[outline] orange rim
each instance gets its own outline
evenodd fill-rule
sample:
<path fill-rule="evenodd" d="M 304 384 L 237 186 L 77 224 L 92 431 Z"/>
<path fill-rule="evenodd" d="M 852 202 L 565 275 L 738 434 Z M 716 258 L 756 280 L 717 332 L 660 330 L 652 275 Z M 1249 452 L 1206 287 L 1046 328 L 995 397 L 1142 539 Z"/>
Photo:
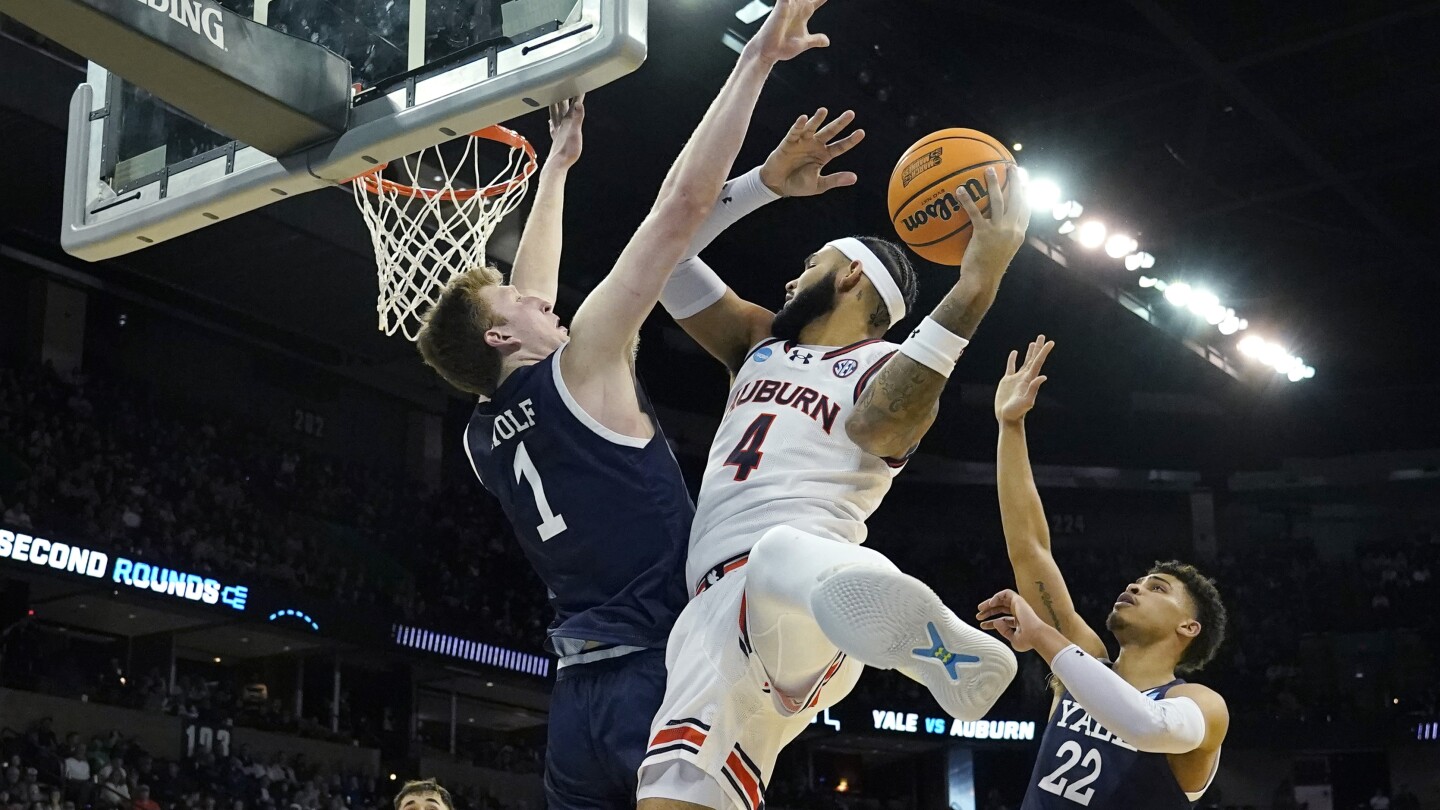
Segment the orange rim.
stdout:
<path fill-rule="evenodd" d="M 477 196 L 494 197 L 505 194 L 527 180 L 538 168 L 537 154 L 530 142 L 517 132 L 503 126 L 495 125 L 471 133 L 471 137 L 489 140 L 523 150 L 526 156 L 527 164 L 519 176 L 508 181 L 478 189 L 444 190 L 410 186 L 383 178 L 378 175 L 390 164 L 385 163 L 355 178 L 351 182 L 359 183 L 366 192 L 376 195 L 385 192 L 415 198 L 440 199 L 448 201 L 467 201 Z"/>

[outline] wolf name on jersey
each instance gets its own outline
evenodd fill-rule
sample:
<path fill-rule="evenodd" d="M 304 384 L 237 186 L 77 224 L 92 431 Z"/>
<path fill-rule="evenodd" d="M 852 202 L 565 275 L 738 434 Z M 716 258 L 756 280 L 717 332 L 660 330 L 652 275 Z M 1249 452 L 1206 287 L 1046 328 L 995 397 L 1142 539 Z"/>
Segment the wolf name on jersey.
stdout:
<path fill-rule="evenodd" d="M 478 405 L 466 430 L 465 445 L 473 467 L 483 484 L 500 502 L 529 561 L 547 587 L 555 614 L 546 647 L 557 654 L 590 660 L 633 648 L 663 648 L 673 623 L 688 599 L 683 573 L 684 555 L 694 508 L 677 463 L 642 391 L 641 404 L 655 426 L 655 436 L 648 440 L 618 434 L 592 419 L 571 396 L 558 371 L 563 347 L 541 362 L 515 370 L 489 400 Z"/>
<path fill-rule="evenodd" d="M 1141 752 L 1092 718 L 1067 690 L 1062 695 L 1043 735 L 1037 761 L 1020 810 L 1073 810 L 1084 807 L 1100 810 L 1129 810 L 1134 807 L 1149 810 L 1189 810 L 1193 804 L 1176 780 L 1166 754 Z M 1178 679 L 1144 693 L 1152 700 L 1161 700 L 1172 687 L 1185 682 Z"/>
<path fill-rule="evenodd" d="M 700 506 L 691 532 L 686 581 L 693 586 L 716 564 L 747 552 L 764 531 L 782 524 L 845 542 L 860 543 L 866 538 L 865 520 L 876 510 L 905 460 L 886 460 L 865 452 L 849 439 L 844 424 L 863 390 L 899 347 L 882 340 L 869 340 L 843 347 L 808 346 L 770 339 L 754 347 L 735 376 L 725 412 L 710 451 L 699 497 Z"/>

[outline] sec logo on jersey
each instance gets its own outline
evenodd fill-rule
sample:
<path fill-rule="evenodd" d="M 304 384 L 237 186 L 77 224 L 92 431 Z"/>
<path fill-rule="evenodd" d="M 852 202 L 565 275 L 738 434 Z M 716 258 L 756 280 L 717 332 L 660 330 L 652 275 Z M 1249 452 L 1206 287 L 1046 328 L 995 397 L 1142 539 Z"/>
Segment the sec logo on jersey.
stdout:
<path fill-rule="evenodd" d="M 834 364 L 833 371 L 836 376 L 842 378 L 848 377 L 858 369 L 858 361 L 848 358 L 839 360 Z"/>
<path fill-rule="evenodd" d="M 772 355 L 772 350 L 768 347 L 762 347 L 753 353 L 753 360 L 758 363 L 768 360 Z"/>

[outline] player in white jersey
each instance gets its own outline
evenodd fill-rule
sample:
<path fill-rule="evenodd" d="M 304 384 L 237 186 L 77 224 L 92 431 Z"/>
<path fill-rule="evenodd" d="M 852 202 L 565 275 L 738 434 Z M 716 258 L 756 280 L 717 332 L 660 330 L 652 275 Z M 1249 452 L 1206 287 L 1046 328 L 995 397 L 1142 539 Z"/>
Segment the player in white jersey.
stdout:
<path fill-rule="evenodd" d="M 915 273 L 900 247 L 874 237 L 837 239 L 809 255 L 778 314 L 740 299 L 698 258 L 687 259 L 672 276 L 661 301 L 687 332 L 730 369 L 735 381 L 704 474 L 686 567 L 697 593 L 675 624 L 667 650 L 667 689 L 640 772 L 640 810 L 759 809 L 775 757 L 813 718 L 851 691 L 865 665 L 898 670 L 928 687 L 945 711 L 969 721 L 983 716 L 1011 681 L 1017 664 L 1005 646 L 958 619 L 929 588 L 862 544 L 868 519 L 935 418 L 942 386 L 997 293 L 1002 276 L 1022 243 L 1030 215 L 1019 184 L 993 196 L 987 218 L 967 194 L 956 192 L 975 224 L 957 284 L 902 345 L 882 340 L 915 300 Z M 779 196 L 804 196 L 853 182 L 853 176 L 820 176 L 827 163 L 854 143 L 830 143 L 852 118 L 848 113 L 822 129 L 824 110 L 812 120 L 801 119 L 777 152 L 807 150 L 813 155 L 803 171 L 767 177 L 767 166 L 729 183 L 695 252 L 725 224 Z M 1000 188 L 992 170 L 986 188 Z"/>

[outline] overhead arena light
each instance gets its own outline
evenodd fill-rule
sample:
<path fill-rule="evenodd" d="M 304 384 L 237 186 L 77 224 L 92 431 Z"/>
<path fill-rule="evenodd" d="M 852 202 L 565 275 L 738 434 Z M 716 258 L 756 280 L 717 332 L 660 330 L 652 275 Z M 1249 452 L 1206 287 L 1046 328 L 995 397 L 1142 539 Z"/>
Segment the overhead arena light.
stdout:
<path fill-rule="evenodd" d="M 1053 181 L 1047 178 L 1038 178 L 1028 183 L 1027 197 L 1031 210 L 1044 210 L 1049 209 L 1054 210 L 1060 202 L 1062 194 L 1060 187 Z"/>
<path fill-rule="evenodd" d="M 1155 287 L 1158 279 L 1143 275 L 1139 277 L 1138 283 L 1141 288 L 1148 288 Z"/>
<path fill-rule="evenodd" d="M 1077 229 L 1073 220 L 1067 220 L 1058 228 L 1058 233 L 1063 234 L 1068 234 L 1073 232 Z"/>
<path fill-rule="evenodd" d="M 1099 221 L 1092 220 L 1083 224 L 1078 228 L 1077 239 L 1082 246 L 1091 249 L 1099 247 L 1105 242 L 1106 234 L 1106 227 Z"/>
<path fill-rule="evenodd" d="M 1207 318 L 1215 309 L 1219 308 L 1219 298 L 1209 291 L 1197 288 L 1193 289 L 1187 305 L 1191 312 L 1200 317 Z"/>
<path fill-rule="evenodd" d="M 1222 335 L 1232 335 L 1239 331 L 1240 320 L 1234 316 L 1232 309 L 1231 314 L 1226 318 L 1220 321 L 1216 326 Z"/>
<path fill-rule="evenodd" d="M 1127 270 L 1133 271 L 1141 269 L 1149 269 L 1153 267 L 1155 263 L 1155 258 L 1150 254 L 1142 251 L 1133 253 L 1125 257 L 1125 266 Z"/>
<path fill-rule="evenodd" d="M 726 47 L 738 54 L 743 54 L 748 38 L 743 37 L 733 31 L 727 31 L 722 34 L 722 44 Z"/>
<path fill-rule="evenodd" d="M 1187 283 L 1179 282 L 1167 286 L 1164 291 L 1165 298 L 1173 305 L 1177 307 L 1184 307 L 1188 305 L 1191 299 L 1192 293 L 1192 289 Z"/>
<path fill-rule="evenodd" d="M 1289 356 L 1287 351 L 1282 347 L 1274 343 L 1265 343 L 1261 348 L 1257 357 L 1262 363 L 1278 370 L 1281 363 Z"/>
<path fill-rule="evenodd" d="M 1052 211 L 1052 215 L 1055 220 L 1062 220 L 1078 218 L 1082 214 L 1084 209 L 1082 205 L 1074 200 L 1070 200 L 1059 204 L 1053 207 Z"/>
<path fill-rule="evenodd" d="M 1258 357 L 1263 348 L 1267 345 L 1267 342 L 1255 335 L 1248 335 L 1240 340 L 1237 347 L 1241 353 L 1249 357 Z"/>
<path fill-rule="evenodd" d="M 1138 246 L 1136 240 L 1126 234 L 1112 234 L 1105 242 L 1105 252 L 1113 258 L 1122 258 L 1134 251 Z"/>
<path fill-rule="evenodd" d="M 759 0 L 753 0 L 736 12 L 736 16 L 742 23 L 749 24 L 753 23 L 763 18 L 770 13 L 773 7 Z"/>

